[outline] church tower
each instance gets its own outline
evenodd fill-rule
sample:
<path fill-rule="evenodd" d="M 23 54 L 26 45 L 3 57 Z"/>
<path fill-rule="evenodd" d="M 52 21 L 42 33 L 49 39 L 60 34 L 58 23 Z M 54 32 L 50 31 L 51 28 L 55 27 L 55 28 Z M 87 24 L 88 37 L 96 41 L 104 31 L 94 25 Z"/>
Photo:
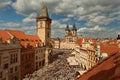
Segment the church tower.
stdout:
<path fill-rule="evenodd" d="M 77 36 L 77 31 L 76 26 L 77 25 L 73 24 L 72 35 L 72 36 L 76 37 L 74 36 Z"/>
<path fill-rule="evenodd" d="M 41 39 L 44 46 L 49 46 L 50 45 L 51 33 L 51 23 L 52 19 L 49 18 L 49 16 L 47 8 L 45 4 L 44 4 L 42 8 L 41 13 L 39 17 L 38 16 L 36 20 L 37 26 L 37 36 Z"/>
<path fill-rule="evenodd" d="M 69 36 L 70 32 L 69 25 L 67 24 L 65 31 L 65 35 L 66 37 Z"/>
<path fill-rule="evenodd" d="M 73 24 L 72 33 L 73 42 L 76 43 L 77 41 L 77 29 L 75 24 Z"/>

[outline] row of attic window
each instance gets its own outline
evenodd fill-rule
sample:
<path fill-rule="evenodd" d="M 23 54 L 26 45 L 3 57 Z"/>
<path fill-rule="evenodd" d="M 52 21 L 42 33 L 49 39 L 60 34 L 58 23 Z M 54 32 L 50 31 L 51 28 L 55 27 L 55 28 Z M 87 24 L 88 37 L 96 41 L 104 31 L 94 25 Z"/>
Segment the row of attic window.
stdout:
<path fill-rule="evenodd" d="M 35 42 L 33 41 L 38 42 L 40 41 L 41 43 L 41 40 L 33 40 L 23 39 L 19 39 L 19 41 L 28 41 Z"/>

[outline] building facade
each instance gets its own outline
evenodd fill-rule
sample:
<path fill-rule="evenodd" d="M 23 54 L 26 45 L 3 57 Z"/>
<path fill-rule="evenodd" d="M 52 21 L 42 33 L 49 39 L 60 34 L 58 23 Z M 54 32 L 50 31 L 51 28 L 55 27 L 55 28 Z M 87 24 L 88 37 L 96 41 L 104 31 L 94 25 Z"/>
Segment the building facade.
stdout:
<path fill-rule="evenodd" d="M 46 50 L 45 49 L 47 48 L 43 47 L 36 47 L 35 50 L 35 69 L 37 70 L 43 67 L 44 65 L 45 67 L 45 52 Z"/>
<path fill-rule="evenodd" d="M 32 74 L 35 70 L 35 54 L 34 56 L 35 52 L 34 54 L 34 48 L 33 47 L 28 45 L 25 49 L 25 47 L 22 47 L 21 52 L 21 57 L 20 61 L 21 59 L 20 66 L 21 76 L 22 80 L 27 74 Z"/>
<path fill-rule="evenodd" d="M 88 70 L 94 66 L 95 64 L 96 66 L 97 60 L 96 51 L 94 50 L 83 48 L 77 48 L 75 49 L 76 53 L 75 51 L 75 57 L 80 66 L 83 70 Z"/>
<path fill-rule="evenodd" d="M 21 79 L 20 74 L 20 59 L 21 47 L 16 41 L 15 43 L 16 39 L 15 38 L 11 38 L 6 41 L 6 43 L 1 42 L 2 41 L 3 41 L 1 37 L 0 43 L 0 80 L 20 80 Z"/>

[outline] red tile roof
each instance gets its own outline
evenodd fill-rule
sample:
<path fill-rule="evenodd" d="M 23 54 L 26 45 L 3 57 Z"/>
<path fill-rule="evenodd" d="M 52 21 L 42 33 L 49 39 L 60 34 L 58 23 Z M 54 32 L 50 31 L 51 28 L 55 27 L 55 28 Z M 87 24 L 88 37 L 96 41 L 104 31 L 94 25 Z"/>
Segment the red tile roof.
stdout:
<path fill-rule="evenodd" d="M 89 40 L 93 43 L 97 43 L 98 41 L 88 37 L 81 37 L 83 38 L 79 38 L 78 41 L 77 41 L 80 46 L 82 45 L 82 41 L 84 40 L 87 41 L 85 40 L 89 41 Z"/>
<path fill-rule="evenodd" d="M 82 45 L 83 38 L 79 38 L 77 42 L 79 45 L 79 46 L 83 46 Z"/>
<path fill-rule="evenodd" d="M 42 43 L 38 36 L 32 35 L 26 35 L 24 32 L 16 30 L 0 30 L 0 36 L 3 40 L 4 42 L 12 36 L 14 36 L 20 41 L 21 45 L 25 47 L 27 44 L 28 42 L 31 46 L 35 47 L 36 44 L 42 45 Z"/>
<path fill-rule="evenodd" d="M 100 53 L 102 54 L 103 53 L 107 53 L 108 55 L 112 55 L 111 54 L 116 52 L 120 50 L 120 48 L 117 47 L 119 46 L 112 44 L 101 44 L 100 47 Z"/>
<path fill-rule="evenodd" d="M 3 42 L 4 42 L 10 38 L 10 35 L 4 30 L 0 30 L 0 38 L 2 38 Z"/>
<path fill-rule="evenodd" d="M 119 52 L 112 54 L 112 55 L 105 59 L 101 62 L 99 63 L 91 69 L 89 70 L 78 78 L 75 80 L 120 80 L 120 52 Z"/>

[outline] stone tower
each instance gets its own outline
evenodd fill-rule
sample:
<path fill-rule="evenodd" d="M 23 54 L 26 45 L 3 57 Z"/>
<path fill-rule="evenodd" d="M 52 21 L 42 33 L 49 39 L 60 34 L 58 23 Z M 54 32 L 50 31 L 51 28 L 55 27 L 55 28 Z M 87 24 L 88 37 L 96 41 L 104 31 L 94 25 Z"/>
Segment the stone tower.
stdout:
<path fill-rule="evenodd" d="M 51 33 L 51 23 L 52 19 L 49 18 L 49 16 L 47 8 L 45 4 L 44 4 L 42 8 L 41 13 L 39 17 L 38 16 L 36 20 L 37 26 L 37 36 L 41 39 L 44 46 L 49 46 L 50 45 Z"/>
<path fill-rule="evenodd" d="M 72 36 L 76 37 L 74 36 L 77 36 L 77 31 L 76 26 L 77 25 L 73 24 L 72 35 Z"/>
<path fill-rule="evenodd" d="M 77 40 L 77 29 L 75 24 L 73 24 L 72 33 L 73 42 L 75 42 L 76 44 Z"/>
<path fill-rule="evenodd" d="M 68 42 L 69 42 L 69 37 L 71 33 L 70 32 L 69 25 L 67 24 L 65 31 L 65 41 Z"/>
<path fill-rule="evenodd" d="M 67 24 L 65 31 L 65 36 L 68 36 L 70 33 L 69 25 Z"/>

